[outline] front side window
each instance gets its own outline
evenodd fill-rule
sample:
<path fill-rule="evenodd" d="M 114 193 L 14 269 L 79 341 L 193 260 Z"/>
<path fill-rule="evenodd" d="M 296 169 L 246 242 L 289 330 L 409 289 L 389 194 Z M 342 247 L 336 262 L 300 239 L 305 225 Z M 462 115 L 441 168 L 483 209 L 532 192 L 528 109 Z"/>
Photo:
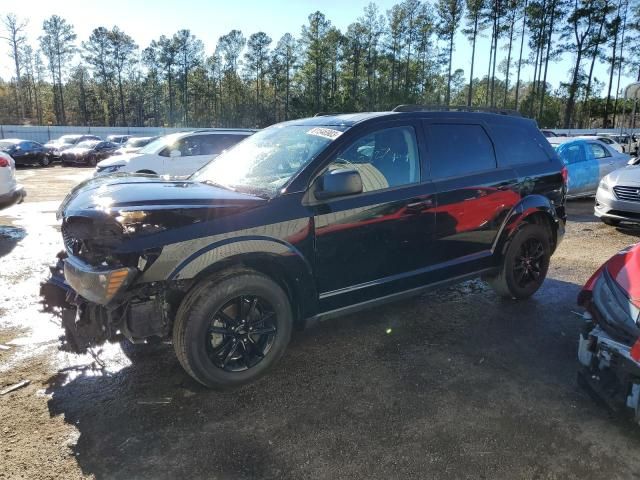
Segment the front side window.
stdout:
<path fill-rule="evenodd" d="M 602 146 L 594 143 L 589 143 L 590 147 L 594 157 L 595 158 L 597 159 L 604 158 L 611 156 L 607 150 Z"/>
<path fill-rule="evenodd" d="M 192 176 L 193 180 L 221 185 L 233 189 L 270 197 L 275 196 L 281 188 L 349 127 L 344 126 L 276 125 L 257 132 L 223 153 Z"/>
<path fill-rule="evenodd" d="M 432 176 L 436 178 L 452 177 L 486 171 L 496 168 L 496 159 L 492 142 L 482 126 L 470 124 L 453 124 L 432 124 L 427 126 L 428 134 L 428 150 Z"/>
<path fill-rule="evenodd" d="M 582 144 L 578 143 L 571 143 L 569 144 L 563 144 L 559 145 L 556 149 L 561 159 L 565 165 L 569 165 L 578 163 L 586 161 L 586 157 L 584 149 Z"/>
<path fill-rule="evenodd" d="M 336 157 L 329 166 L 329 170 L 341 168 L 355 169 L 359 172 L 363 183 L 363 192 L 379 190 L 415 183 L 420 180 L 420 162 L 414 128 L 407 126 L 384 129 L 365 135 L 354 142 Z"/>

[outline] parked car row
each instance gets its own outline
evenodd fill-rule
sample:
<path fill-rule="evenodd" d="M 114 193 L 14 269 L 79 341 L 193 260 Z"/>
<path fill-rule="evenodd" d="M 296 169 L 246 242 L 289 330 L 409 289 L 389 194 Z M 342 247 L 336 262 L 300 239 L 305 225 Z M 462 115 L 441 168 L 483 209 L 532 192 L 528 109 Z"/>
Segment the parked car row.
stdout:
<path fill-rule="evenodd" d="M 619 152 L 626 153 L 636 156 L 640 153 L 640 134 L 635 134 L 597 133 L 587 133 L 575 135 L 568 135 L 565 133 L 557 133 L 551 130 L 543 129 L 542 132 L 544 136 L 550 139 L 555 139 L 568 137 L 571 138 L 594 138 L 610 146 Z"/>

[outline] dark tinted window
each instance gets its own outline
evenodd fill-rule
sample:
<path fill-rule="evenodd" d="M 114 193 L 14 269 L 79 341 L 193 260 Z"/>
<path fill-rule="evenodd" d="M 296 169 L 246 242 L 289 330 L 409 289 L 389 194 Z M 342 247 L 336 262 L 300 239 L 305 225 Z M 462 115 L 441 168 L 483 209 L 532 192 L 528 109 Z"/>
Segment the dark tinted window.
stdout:
<path fill-rule="evenodd" d="M 432 176 L 439 178 L 457 176 L 496 168 L 496 161 L 493 146 L 486 132 L 480 125 L 462 124 L 431 124 L 426 126 L 427 132 L 429 158 Z"/>
<path fill-rule="evenodd" d="M 506 166 L 518 165 L 551 161 L 546 152 L 545 147 L 541 142 L 544 141 L 539 135 L 537 131 L 532 128 L 528 128 L 518 125 L 497 124 L 490 127 L 500 148 L 499 149 L 501 153 L 500 163 Z"/>

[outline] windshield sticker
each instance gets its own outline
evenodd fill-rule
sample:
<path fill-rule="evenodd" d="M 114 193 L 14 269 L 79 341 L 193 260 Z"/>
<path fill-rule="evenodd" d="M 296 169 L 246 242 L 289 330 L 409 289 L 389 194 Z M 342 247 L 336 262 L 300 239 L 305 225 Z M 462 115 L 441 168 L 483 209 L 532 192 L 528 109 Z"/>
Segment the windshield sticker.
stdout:
<path fill-rule="evenodd" d="M 315 127 L 308 131 L 307 130 L 307 134 L 312 135 L 318 136 L 330 139 L 330 140 L 334 140 L 340 136 L 343 132 L 336 130 L 328 128 Z"/>

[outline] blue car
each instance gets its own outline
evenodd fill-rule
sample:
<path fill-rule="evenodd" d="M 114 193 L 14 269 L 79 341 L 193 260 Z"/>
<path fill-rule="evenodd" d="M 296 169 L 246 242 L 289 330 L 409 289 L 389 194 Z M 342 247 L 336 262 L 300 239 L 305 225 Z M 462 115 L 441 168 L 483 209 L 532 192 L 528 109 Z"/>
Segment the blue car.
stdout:
<path fill-rule="evenodd" d="M 625 167 L 630 159 L 629 155 L 619 152 L 597 139 L 557 137 L 547 138 L 551 144 L 556 150 L 568 170 L 568 189 L 567 198 L 573 198 L 591 196 L 595 195 L 600 179 L 614 170 Z"/>

